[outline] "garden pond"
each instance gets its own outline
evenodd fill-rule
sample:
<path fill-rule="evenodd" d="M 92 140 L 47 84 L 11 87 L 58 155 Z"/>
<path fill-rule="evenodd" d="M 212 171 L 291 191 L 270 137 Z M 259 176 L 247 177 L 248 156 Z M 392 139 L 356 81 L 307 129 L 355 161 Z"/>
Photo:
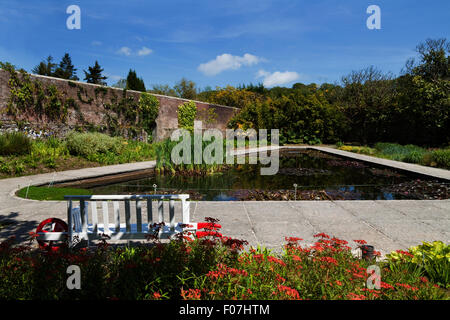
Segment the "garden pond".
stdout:
<path fill-rule="evenodd" d="M 244 164 L 231 166 L 220 172 L 204 175 L 182 174 L 157 174 L 152 171 L 148 171 L 127 181 L 102 183 L 101 181 L 95 185 L 83 186 L 83 180 L 77 183 L 76 187 L 89 189 L 95 194 L 151 194 L 155 192 L 159 194 L 172 194 L 189 193 L 192 200 L 222 201 L 245 200 L 382 200 L 415 199 L 449 199 L 450 183 L 395 170 L 390 168 L 325 153 L 310 149 L 281 149 L 280 154 L 280 166 L 277 175 L 260 175 L 260 165 Z"/>

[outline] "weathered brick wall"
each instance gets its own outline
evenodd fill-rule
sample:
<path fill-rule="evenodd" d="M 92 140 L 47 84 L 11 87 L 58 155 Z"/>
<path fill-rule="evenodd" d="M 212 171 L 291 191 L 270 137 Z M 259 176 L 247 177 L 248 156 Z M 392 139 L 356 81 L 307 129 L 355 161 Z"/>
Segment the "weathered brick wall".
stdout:
<path fill-rule="evenodd" d="M 8 85 L 9 75 L 7 71 L 0 69 L 0 126 L 7 127 L 13 127 L 20 123 L 27 123 L 32 129 L 52 131 L 59 135 L 63 135 L 69 130 L 79 127 L 98 126 L 106 126 L 106 115 L 116 115 L 113 111 L 108 109 L 108 105 L 115 99 L 121 99 L 124 93 L 122 89 L 102 86 L 37 75 L 31 75 L 32 80 L 39 80 L 44 86 L 53 85 L 67 98 L 75 99 L 77 106 L 77 110 L 70 107 L 66 123 L 52 121 L 41 114 L 36 114 L 30 111 L 12 116 L 5 112 L 10 96 L 10 90 Z M 160 140 L 170 136 L 171 131 L 178 128 L 177 110 L 179 105 L 190 100 L 154 94 L 160 103 L 158 116 L 156 123 L 155 139 Z M 236 108 L 195 101 L 198 111 L 198 120 L 206 120 L 201 116 L 207 114 L 208 109 L 213 108 L 215 113 L 215 121 L 211 123 L 203 122 L 203 128 L 217 128 L 225 131 L 229 119 L 237 112 Z M 127 90 L 126 97 L 132 97 L 135 101 L 139 100 L 140 92 Z M 123 122 L 119 121 L 122 127 L 125 136 L 127 129 Z"/>

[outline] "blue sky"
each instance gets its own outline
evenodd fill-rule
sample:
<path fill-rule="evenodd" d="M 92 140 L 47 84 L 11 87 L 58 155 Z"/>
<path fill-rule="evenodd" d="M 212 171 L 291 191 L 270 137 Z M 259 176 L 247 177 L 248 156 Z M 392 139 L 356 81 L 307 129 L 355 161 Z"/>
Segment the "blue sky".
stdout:
<path fill-rule="evenodd" d="M 289 86 L 296 82 L 311 83 L 335 82 L 349 72 L 373 65 L 386 72 L 399 73 L 407 58 L 415 56 L 414 46 L 428 38 L 449 38 L 450 22 L 450 0 L 421 1 L 407 0 L 372 1 L 352 0 L 295 1 L 291 0 L 213 0 L 177 1 L 111 0 L 107 1 L 21 0 L 0 0 L 0 61 L 8 61 L 29 71 L 50 53 L 58 62 L 65 52 L 69 53 L 81 79 L 85 78 L 83 70 L 98 60 L 108 78 L 108 83 L 113 84 L 120 78 L 125 78 L 130 68 L 135 69 L 149 89 L 154 84 L 173 84 L 183 77 L 195 81 L 200 88 L 263 82 L 268 86 L 278 85 Z M 66 10 L 69 5 L 78 5 L 81 10 L 81 30 L 68 30 L 66 26 L 67 15 Z M 381 30 L 369 30 L 365 23 L 370 14 L 365 12 L 369 5 L 378 5 L 381 10 Z"/>

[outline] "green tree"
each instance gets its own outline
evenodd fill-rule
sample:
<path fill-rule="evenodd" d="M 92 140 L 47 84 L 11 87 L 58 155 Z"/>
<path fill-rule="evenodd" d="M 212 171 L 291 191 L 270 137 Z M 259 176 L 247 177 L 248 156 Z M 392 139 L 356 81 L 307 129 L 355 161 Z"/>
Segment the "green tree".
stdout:
<path fill-rule="evenodd" d="M 182 98 L 189 99 L 196 99 L 197 95 L 197 91 L 196 84 L 192 81 L 182 78 L 174 87 L 174 89 L 178 96 Z"/>
<path fill-rule="evenodd" d="M 177 94 L 174 89 L 169 86 L 170 85 L 164 84 L 166 85 L 153 85 L 151 90 L 149 91 L 156 94 L 157 94 L 176 97 L 177 95 Z"/>
<path fill-rule="evenodd" d="M 135 70 L 131 70 L 130 68 L 126 81 L 126 89 L 131 90 L 133 90 L 145 92 L 146 90 L 144 82 L 142 78 L 138 78 L 136 73 Z"/>
<path fill-rule="evenodd" d="M 343 90 L 339 100 L 337 104 L 343 106 L 346 116 L 352 123 L 348 138 L 353 141 L 357 140 L 365 144 L 371 142 L 382 141 L 389 136 L 387 129 L 390 119 L 388 115 L 394 104 L 396 95 L 394 77 L 389 73 L 385 73 L 372 66 L 364 69 L 352 72 L 342 78 Z"/>
<path fill-rule="evenodd" d="M 428 39 L 424 42 L 419 44 L 416 49 L 419 55 L 419 65 L 414 65 L 414 59 L 410 59 L 407 63 L 406 67 L 408 73 L 419 76 L 428 81 L 450 80 L 450 56 L 448 55 L 450 51 L 450 42 L 444 38 L 440 39 Z"/>
<path fill-rule="evenodd" d="M 46 59 L 42 61 L 36 66 L 31 71 L 35 74 L 47 76 L 54 76 L 55 70 L 57 64 L 53 62 L 53 58 L 50 54 Z"/>
<path fill-rule="evenodd" d="M 71 56 L 67 53 L 66 52 L 62 59 L 55 71 L 54 74 L 55 77 L 72 80 L 78 81 L 79 79 L 76 75 L 76 70 L 77 70 L 72 63 Z"/>
<path fill-rule="evenodd" d="M 106 85 L 105 79 L 106 81 L 107 77 L 102 75 L 103 70 L 98 63 L 98 61 L 95 61 L 95 65 L 92 67 L 88 67 L 88 71 L 84 70 L 85 76 L 84 80 L 86 80 L 88 84 L 89 83 L 97 84 L 102 85 Z"/>

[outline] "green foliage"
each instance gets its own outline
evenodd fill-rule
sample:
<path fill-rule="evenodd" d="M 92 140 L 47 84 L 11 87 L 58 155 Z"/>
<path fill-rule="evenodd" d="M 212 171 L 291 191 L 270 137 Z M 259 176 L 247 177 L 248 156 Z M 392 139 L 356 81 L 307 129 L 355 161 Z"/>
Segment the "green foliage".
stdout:
<path fill-rule="evenodd" d="M 323 84 L 319 87 L 314 83 L 307 85 L 298 82 L 291 88 L 274 87 L 269 89 L 262 86 L 241 86 L 237 89 L 232 87 L 201 92 L 198 97 L 204 101 L 237 107 L 242 109 L 229 123 L 229 127 L 280 129 L 280 143 L 332 143 L 340 140 L 369 144 L 381 141 L 390 141 L 405 145 L 412 144 L 427 146 L 441 146 L 450 144 L 450 75 L 450 44 L 446 39 L 428 40 L 417 47 L 420 59 L 419 64 L 407 63 L 407 70 L 398 78 L 389 73 L 384 73 L 373 66 L 354 71 L 343 77 L 340 85 Z M 416 162 L 419 157 L 417 153 L 407 160 Z"/>
<path fill-rule="evenodd" d="M 157 162 L 155 169 L 157 173 L 166 174 L 164 173 L 175 174 L 185 174 L 189 175 L 194 174 L 200 175 L 216 173 L 227 167 L 225 159 L 226 151 L 226 140 L 223 140 L 221 145 L 223 149 L 222 153 L 223 157 L 217 164 L 216 162 L 210 163 L 205 163 L 204 159 L 198 164 L 194 163 L 195 156 L 194 143 L 194 135 L 189 136 L 191 149 L 189 150 L 190 154 L 191 163 L 187 164 L 182 163 L 180 164 L 175 164 L 172 160 L 172 151 L 175 146 L 183 141 L 182 138 L 178 141 L 171 141 L 171 139 L 167 139 L 155 145 L 155 149 Z M 214 140 L 210 141 L 206 141 L 202 140 L 201 145 L 203 151 L 206 147 L 214 142 Z"/>
<path fill-rule="evenodd" d="M 55 70 L 55 69 L 57 65 L 56 63 L 53 63 L 53 58 L 50 54 L 46 59 L 40 62 L 39 65 L 35 66 L 31 71 L 35 74 L 47 76 L 54 76 Z"/>
<path fill-rule="evenodd" d="M 140 115 L 139 117 L 141 125 L 148 134 L 151 134 L 156 125 L 156 118 L 158 117 L 159 109 L 159 100 L 154 96 L 148 93 L 144 92 L 140 95 L 139 104 L 139 109 Z"/>
<path fill-rule="evenodd" d="M 39 80 L 31 80 L 30 75 L 23 70 L 16 72 L 15 67 L 8 63 L 0 63 L 1 67 L 9 72 L 10 78 L 8 83 L 10 90 L 10 95 L 6 111 L 8 114 L 18 118 L 21 113 L 34 112 L 39 118 L 43 114 L 51 120 L 57 121 L 66 122 L 68 113 L 65 96 L 59 92 L 55 85 L 50 85 L 45 88 Z"/>
<path fill-rule="evenodd" d="M 76 81 L 80 79 L 76 75 L 76 69 L 72 63 L 71 56 L 66 52 L 59 64 L 53 63 L 53 57 L 50 55 L 44 60 L 39 63 L 40 64 L 36 66 L 31 70 L 35 74 L 48 76 L 55 77 L 65 79 L 75 80 Z"/>
<path fill-rule="evenodd" d="M 148 91 L 155 94 L 157 94 L 169 96 L 177 97 L 177 94 L 173 88 L 166 84 L 167 85 L 153 85 L 151 90 Z"/>
<path fill-rule="evenodd" d="M 174 87 L 174 91 L 176 92 L 177 96 L 186 99 L 196 99 L 197 95 L 197 89 L 195 83 L 192 81 L 182 78 Z"/>
<path fill-rule="evenodd" d="M 101 165 L 108 165 L 141 161 L 145 161 L 155 159 L 155 146 L 144 142 L 114 138 L 96 133 L 70 133 L 67 140 L 54 137 L 43 139 L 30 140 L 31 146 L 31 151 L 23 155 L 11 155 L 0 157 L 0 177 L 16 176 L 54 171 L 54 169 L 63 170 L 84 167 L 89 167 Z M 26 144 L 21 142 L 22 146 Z M 71 155 L 70 149 L 74 155 Z M 82 146 L 86 144 L 89 146 Z"/>
<path fill-rule="evenodd" d="M 328 103 L 322 93 L 316 93 L 305 96 L 299 92 L 295 92 L 287 96 L 283 96 L 273 99 L 269 98 L 265 101 L 261 102 L 250 103 L 242 108 L 240 112 L 229 122 L 229 126 L 234 128 L 238 127 L 246 130 L 247 128 L 264 129 L 280 129 L 280 144 L 293 143 L 300 143 L 317 144 L 323 142 L 337 142 L 345 129 L 346 122 L 343 114 Z"/>
<path fill-rule="evenodd" d="M 450 148 L 446 148 L 448 149 L 434 150 L 431 153 L 431 154 L 433 161 L 437 163 L 435 164 L 440 167 L 446 168 L 450 168 Z"/>
<path fill-rule="evenodd" d="M 420 163 L 421 160 L 426 151 L 426 150 L 420 147 L 413 145 L 407 145 L 403 146 L 398 144 L 390 143 L 378 143 L 373 147 L 380 153 L 393 160 L 409 162 L 416 163 Z"/>
<path fill-rule="evenodd" d="M 128 90 L 133 90 L 145 92 L 146 91 L 144 82 L 142 78 L 138 78 L 136 74 L 136 71 L 130 69 L 126 80 L 126 87 L 124 87 Z"/>
<path fill-rule="evenodd" d="M 206 124 L 212 124 L 216 123 L 217 119 L 217 115 L 218 116 L 215 110 L 216 109 L 211 107 L 207 109 L 201 109 L 198 113 L 199 119 Z"/>
<path fill-rule="evenodd" d="M 340 145 L 339 149 L 341 150 L 365 154 L 372 155 L 393 160 L 406 162 L 430 166 L 435 166 L 443 168 L 450 168 L 450 148 L 442 149 L 432 149 L 428 150 L 418 146 L 412 145 L 402 145 L 391 143 L 375 143 L 374 148 L 366 147 L 354 146 Z"/>
<path fill-rule="evenodd" d="M 81 133 L 73 131 L 66 134 L 66 139 L 67 147 L 71 155 L 81 156 L 86 158 L 95 154 L 99 154 L 111 152 L 116 153 L 120 153 L 123 147 L 123 143 L 122 139 L 95 132 L 93 133 Z"/>
<path fill-rule="evenodd" d="M 77 70 L 72 63 L 71 56 L 67 53 L 66 52 L 58 66 L 55 70 L 53 76 L 56 77 L 64 79 L 68 79 L 78 81 L 79 79 L 76 75 L 76 70 Z"/>
<path fill-rule="evenodd" d="M 197 113 L 197 107 L 195 103 L 196 102 L 191 101 L 181 104 L 178 108 L 178 127 L 186 129 L 190 131 L 194 131 L 194 121 L 196 117 Z"/>
<path fill-rule="evenodd" d="M 97 250 L 69 250 L 63 247 L 60 251 L 51 254 L 33 250 L 26 246 L 12 246 L 11 240 L 0 244 L 0 270 L 2 277 L 0 284 L 0 299 L 26 299 L 54 300 L 101 299 L 144 300 L 174 299 L 196 300 L 247 300 L 294 300 L 298 299 L 321 300 L 431 300 L 446 298 L 445 291 L 432 284 L 433 278 L 427 279 L 405 271 L 408 264 L 402 259 L 392 271 L 385 263 L 364 261 L 352 255 L 346 241 L 324 235 L 314 245 L 302 246 L 299 238 L 288 238 L 283 254 L 276 254 L 264 248 L 252 248 L 242 251 L 247 241 L 225 237 L 221 238 L 213 236 L 194 240 L 181 237 L 164 244 L 154 240 L 149 245 L 109 248 L 107 243 L 99 243 Z M 71 290 L 66 287 L 67 267 L 75 263 L 81 268 L 81 290 Z M 369 289 L 365 286 L 369 276 L 366 271 L 368 266 L 375 263 L 382 268 L 381 289 Z"/>
<path fill-rule="evenodd" d="M 8 132 L 4 133 L 0 133 L 0 155 L 19 155 L 28 154 L 31 152 L 32 142 L 30 138 L 24 134 L 20 132 Z"/>
<path fill-rule="evenodd" d="M 414 270 L 414 272 L 420 275 L 426 275 L 431 280 L 441 286 L 446 288 L 450 288 L 450 245 L 447 245 L 441 241 L 434 241 L 433 243 L 425 242 L 421 245 L 415 246 L 408 249 L 408 251 L 402 251 L 400 250 L 394 251 L 387 255 L 387 263 L 392 270 L 398 269 L 399 264 L 407 265 L 409 270 Z"/>
<path fill-rule="evenodd" d="M 88 67 L 88 71 L 84 70 L 85 76 L 85 80 L 89 83 L 102 85 L 106 85 L 105 79 L 106 81 L 107 77 L 102 75 L 103 70 L 98 63 L 96 60 L 94 66 L 90 67 Z"/>

